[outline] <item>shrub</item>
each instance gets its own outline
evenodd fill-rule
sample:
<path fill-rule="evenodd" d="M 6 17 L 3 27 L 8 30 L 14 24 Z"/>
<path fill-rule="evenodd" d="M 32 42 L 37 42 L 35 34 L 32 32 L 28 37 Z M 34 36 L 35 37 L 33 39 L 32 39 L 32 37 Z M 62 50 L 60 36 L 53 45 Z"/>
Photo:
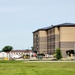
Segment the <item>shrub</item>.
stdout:
<path fill-rule="evenodd" d="M 62 58 L 61 50 L 58 48 L 57 47 L 55 54 L 57 56 L 55 56 L 57 59 L 58 60 Z"/>

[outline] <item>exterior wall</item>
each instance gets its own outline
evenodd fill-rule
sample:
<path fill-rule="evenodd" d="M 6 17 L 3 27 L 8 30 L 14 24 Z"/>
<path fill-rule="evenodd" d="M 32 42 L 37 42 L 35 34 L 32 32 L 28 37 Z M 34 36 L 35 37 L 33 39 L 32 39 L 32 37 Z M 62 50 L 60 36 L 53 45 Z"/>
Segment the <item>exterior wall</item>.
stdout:
<path fill-rule="evenodd" d="M 3 58 L 8 56 L 8 54 L 4 52 L 0 52 L 0 58 Z"/>
<path fill-rule="evenodd" d="M 60 48 L 62 52 L 62 55 L 65 56 L 66 56 L 66 51 L 69 50 L 74 50 L 75 40 L 75 27 L 60 27 Z"/>
<path fill-rule="evenodd" d="M 48 48 L 47 53 L 50 54 L 54 54 L 55 52 L 55 28 L 51 28 L 53 29 L 50 29 L 46 32 L 48 32 L 47 41 L 47 50 Z"/>
<path fill-rule="evenodd" d="M 50 54 L 51 54 L 51 52 L 50 47 L 51 49 L 50 44 L 50 39 L 51 41 L 50 34 L 50 28 L 47 32 L 47 53 Z"/>
<path fill-rule="evenodd" d="M 34 44 L 33 42 L 34 50 L 37 51 L 39 53 L 47 53 L 47 35 L 46 31 L 42 30 L 41 32 L 41 30 L 36 32 L 33 34 L 33 38 L 34 42 L 33 40 Z"/>
<path fill-rule="evenodd" d="M 60 27 L 55 27 L 55 50 L 58 48 L 60 48 Z"/>
<path fill-rule="evenodd" d="M 10 52 L 11 55 L 21 55 L 25 54 L 25 52 Z"/>
<path fill-rule="evenodd" d="M 39 47 L 40 53 L 47 53 L 47 32 L 45 31 L 39 31 Z"/>
<path fill-rule="evenodd" d="M 33 36 L 33 44 L 34 50 L 39 52 L 39 31 L 38 31 L 34 33 Z"/>
<path fill-rule="evenodd" d="M 60 50 L 60 27 L 55 27 L 55 52 L 58 47 Z"/>

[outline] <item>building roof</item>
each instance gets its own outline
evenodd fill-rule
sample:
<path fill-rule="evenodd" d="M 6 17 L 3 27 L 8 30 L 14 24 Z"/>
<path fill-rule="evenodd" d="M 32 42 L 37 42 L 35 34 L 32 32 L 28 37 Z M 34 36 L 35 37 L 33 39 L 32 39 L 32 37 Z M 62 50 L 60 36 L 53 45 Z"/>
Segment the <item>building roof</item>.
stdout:
<path fill-rule="evenodd" d="M 12 50 L 9 52 L 23 52 L 27 53 L 28 52 L 32 52 L 32 50 Z M 0 53 L 2 52 L 4 51 L 0 51 Z"/>
<path fill-rule="evenodd" d="M 32 52 L 32 50 L 13 50 L 10 52 Z"/>
<path fill-rule="evenodd" d="M 64 23 L 56 25 L 51 25 L 51 26 L 38 29 L 35 31 L 33 33 L 40 30 L 47 30 L 51 28 L 56 27 L 67 26 L 75 26 L 75 23 Z"/>
<path fill-rule="evenodd" d="M 41 28 L 34 31 L 33 33 L 40 30 L 46 30 L 53 27 L 53 25 L 50 26 Z"/>
<path fill-rule="evenodd" d="M 52 26 L 41 28 L 40 27 L 40 31 L 42 29 L 46 30 L 53 27 L 53 25 L 50 25 Z"/>
<path fill-rule="evenodd" d="M 75 26 L 75 23 L 61 23 L 63 24 L 54 25 L 57 26 Z"/>

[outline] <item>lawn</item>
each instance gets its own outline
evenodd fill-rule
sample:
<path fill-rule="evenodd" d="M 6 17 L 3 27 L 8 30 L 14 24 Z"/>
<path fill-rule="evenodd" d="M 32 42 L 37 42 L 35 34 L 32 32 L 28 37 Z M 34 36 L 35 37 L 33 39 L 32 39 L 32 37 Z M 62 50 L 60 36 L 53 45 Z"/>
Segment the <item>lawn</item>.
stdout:
<path fill-rule="evenodd" d="M 0 75 L 75 75 L 75 63 L 73 62 L 32 62 L 18 61 L 0 61 Z"/>

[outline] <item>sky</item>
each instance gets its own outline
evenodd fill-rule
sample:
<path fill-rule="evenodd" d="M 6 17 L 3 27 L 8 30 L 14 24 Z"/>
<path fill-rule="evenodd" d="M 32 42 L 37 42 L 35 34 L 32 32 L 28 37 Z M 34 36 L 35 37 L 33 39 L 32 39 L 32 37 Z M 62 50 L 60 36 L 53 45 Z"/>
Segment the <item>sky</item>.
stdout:
<path fill-rule="evenodd" d="M 40 28 L 45 27 L 52 25 L 54 25 L 68 22 L 71 23 L 75 23 L 75 0 L 0 0 L 0 49 L 1 51 L 3 47 L 8 45 L 13 46 L 14 50 L 17 49 L 15 50 L 22 49 L 31 49 L 31 48 L 33 45 L 33 34 L 32 32 Z"/>

